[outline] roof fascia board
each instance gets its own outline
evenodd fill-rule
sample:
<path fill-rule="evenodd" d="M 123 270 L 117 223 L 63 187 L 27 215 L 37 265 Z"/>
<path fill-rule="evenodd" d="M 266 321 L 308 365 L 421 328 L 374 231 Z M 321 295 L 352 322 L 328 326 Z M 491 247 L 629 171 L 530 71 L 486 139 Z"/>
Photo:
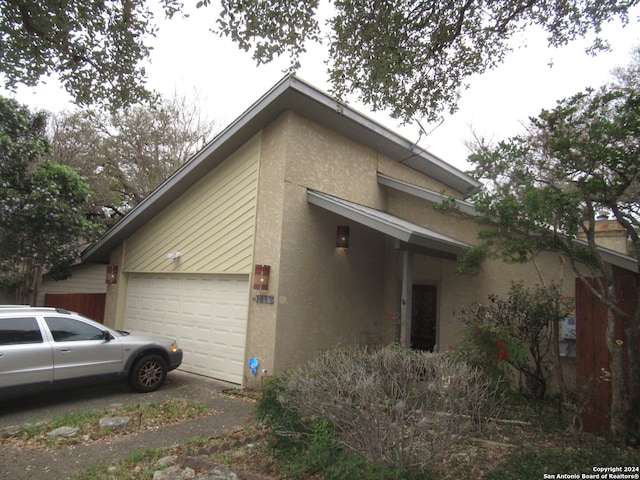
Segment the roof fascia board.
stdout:
<path fill-rule="evenodd" d="M 603 261 L 611 265 L 636 273 L 640 273 L 638 262 L 634 257 L 603 247 L 598 246 L 597 249 Z M 585 240 L 577 239 L 573 239 L 573 242 L 582 246 L 588 248 L 589 244 Z"/>
<path fill-rule="evenodd" d="M 378 183 L 419 198 L 438 204 L 444 201 L 453 200 L 457 208 L 464 213 L 476 217 L 480 216 L 471 202 L 454 198 L 424 187 L 422 187 L 397 179 L 393 178 L 381 173 L 377 173 Z"/>

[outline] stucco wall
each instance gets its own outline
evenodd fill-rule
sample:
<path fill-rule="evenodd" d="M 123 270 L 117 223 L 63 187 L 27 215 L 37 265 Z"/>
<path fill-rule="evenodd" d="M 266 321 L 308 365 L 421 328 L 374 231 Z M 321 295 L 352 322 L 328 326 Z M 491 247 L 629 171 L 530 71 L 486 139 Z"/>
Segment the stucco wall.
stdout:
<path fill-rule="evenodd" d="M 274 304 L 259 304 L 253 301 L 249 301 L 245 359 L 256 357 L 260 363 L 260 377 L 274 373 L 276 321 L 279 305 L 278 299 L 280 268 L 280 243 L 284 218 L 284 172 L 287 146 L 286 133 L 286 121 L 282 117 L 278 119 L 261 134 L 260 156 L 256 208 L 254 248 L 252 258 L 254 264 L 264 264 L 272 266 L 268 292 L 257 292 L 251 289 L 252 295 L 258 293 L 275 296 L 276 300 Z M 250 383 L 249 371 L 246 369 L 245 383 Z M 251 274 L 250 281 L 252 289 L 253 276 Z M 251 380 L 257 381 L 257 377 Z"/>
<path fill-rule="evenodd" d="M 384 174 L 393 178 L 407 182 L 417 186 L 425 188 L 460 199 L 464 198 L 463 194 L 428 176 L 421 174 L 415 170 L 406 166 L 400 162 L 395 161 L 389 158 L 379 155 L 377 167 L 379 173 Z"/>
<path fill-rule="evenodd" d="M 378 208 L 384 208 L 384 192 L 378 187 L 376 174 L 379 155 L 374 151 L 355 143 L 292 112 L 287 112 L 264 130 L 261 151 L 254 263 L 266 263 L 272 265 L 269 294 L 275 296 L 275 305 L 250 303 L 247 345 L 247 357 L 257 356 L 268 372 L 281 371 L 309 358 L 315 351 L 340 345 L 370 344 L 377 333 L 377 323 L 383 315 L 383 293 L 385 277 L 385 239 L 382 235 L 308 204 L 306 193 L 308 188 L 339 196 L 346 199 Z M 350 248 L 347 252 L 335 249 L 336 227 L 345 224 L 350 226 Z"/>
<path fill-rule="evenodd" d="M 384 282 L 384 240 L 383 236 L 307 203 L 305 188 L 287 183 L 285 215 L 287 219 L 283 233 L 283 248 L 280 266 L 280 289 L 276 335 L 276 350 L 278 354 L 276 369 L 286 368 L 308 359 L 315 351 L 339 346 L 370 344 L 376 331 L 376 319 L 382 315 L 382 300 L 381 293 Z M 350 227 L 350 245 L 348 250 L 335 248 L 336 226 L 345 224 Z"/>

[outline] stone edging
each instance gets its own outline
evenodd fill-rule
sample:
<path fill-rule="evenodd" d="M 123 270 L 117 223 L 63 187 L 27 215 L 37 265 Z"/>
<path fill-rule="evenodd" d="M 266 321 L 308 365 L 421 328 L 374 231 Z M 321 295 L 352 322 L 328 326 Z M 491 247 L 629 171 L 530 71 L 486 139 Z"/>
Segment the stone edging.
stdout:
<path fill-rule="evenodd" d="M 263 431 L 243 438 L 225 442 L 205 448 L 201 448 L 191 453 L 184 454 L 177 456 L 176 463 L 183 468 L 190 468 L 197 471 L 204 471 L 213 469 L 220 464 L 205 458 L 214 454 L 223 452 L 257 442 L 265 437 L 267 433 Z M 273 480 L 271 477 L 244 471 L 242 472 L 236 472 L 240 479 L 245 480 Z"/>

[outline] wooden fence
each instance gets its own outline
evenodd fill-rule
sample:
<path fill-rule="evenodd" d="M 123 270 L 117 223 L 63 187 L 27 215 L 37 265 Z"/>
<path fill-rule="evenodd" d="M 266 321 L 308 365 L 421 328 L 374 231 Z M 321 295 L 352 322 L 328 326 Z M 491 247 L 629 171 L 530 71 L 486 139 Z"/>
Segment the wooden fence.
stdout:
<path fill-rule="evenodd" d="M 45 294 L 45 306 L 61 308 L 79 313 L 100 323 L 104 323 L 104 319 L 106 295 L 105 293 L 75 293 L 71 294 Z"/>
<path fill-rule="evenodd" d="M 580 279 L 576 279 L 575 291 L 576 309 L 576 369 L 578 389 L 578 403 L 582 410 L 581 418 L 584 431 L 595 432 L 609 428 L 609 410 L 611 405 L 610 364 L 610 355 L 606 344 L 607 309 L 603 304 Z M 630 273 L 621 273 L 616 276 L 616 292 L 623 309 L 629 315 L 633 315 L 637 305 L 639 293 L 637 277 Z M 626 342 L 620 320 L 616 327 L 616 337 Z M 596 285 L 594 279 L 588 280 L 591 285 Z M 629 381 L 628 373 L 625 380 Z"/>

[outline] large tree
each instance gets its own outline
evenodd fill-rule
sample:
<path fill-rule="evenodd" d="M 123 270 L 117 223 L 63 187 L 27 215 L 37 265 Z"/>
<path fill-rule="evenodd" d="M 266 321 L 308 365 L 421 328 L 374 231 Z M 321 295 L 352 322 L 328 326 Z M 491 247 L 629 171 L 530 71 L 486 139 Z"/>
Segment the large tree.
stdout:
<path fill-rule="evenodd" d="M 78 173 L 69 167 L 42 160 L 48 149 L 45 131 L 46 116 L 42 112 L 32 113 L 25 107 L 12 100 L 0 98 L 0 288 L 16 291 L 16 302 L 35 304 L 38 285 L 43 272 L 49 272 L 62 279 L 79 256 L 82 242 L 92 239 L 92 224 L 84 215 L 86 203 L 91 190 Z"/>
<path fill-rule="evenodd" d="M 152 12 L 149 8 L 147 0 L 75 0 L 55 1 L 3 0 L 0 4 L 0 71 L 3 75 L 5 87 L 13 88 L 20 84 L 33 86 L 51 76 L 58 77 L 66 89 L 79 105 L 104 104 L 114 107 L 132 104 L 151 96 L 145 87 L 146 75 L 144 64 L 150 54 L 149 41 L 156 31 Z M 171 16 L 182 5 L 176 0 L 158 0 L 167 16 Z"/>
<path fill-rule="evenodd" d="M 214 132 L 215 123 L 204 116 L 198 106 L 197 96 L 192 99 L 176 94 L 172 99 L 160 100 L 152 106 L 138 106 L 109 113 L 86 110 L 60 114 L 52 118 L 50 126 L 51 150 L 48 157 L 56 162 L 71 166 L 86 176 L 95 194 L 93 198 L 93 213 L 104 220 L 108 226 L 137 204 L 209 141 Z"/>
<path fill-rule="evenodd" d="M 335 93 L 346 99 L 351 94 L 357 95 L 373 109 L 388 109 L 394 116 L 407 120 L 417 116 L 433 120 L 445 109 L 454 110 L 466 80 L 471 74 L 482 73 L 502 62 L 511 48 L 510 41 L 517 32 L 534 25 L 546 30 L 549 46 L 558 46 L 592 33 L 598 34 L 603 24 L 615 18 L 627 21 L 628 10 L 640 0 L 482 0 L 434 1 L 412 0 L 384 1 L 336 0 L 321 4 L 320 0 L 199 0 L 197 6 L 221 6 L 215 30 L 234 40 L 240 48 L 251 52 L 258 63 L 266 63 L 281 55 L 289 55 L 293 71 L 310 41 L 328 41 L 328 71 Z M 70 0 L 63 2 L 30 2 L 23 0 L 4 0 L 0 5 L 0 73 L 5 73 L 5 85 L 35 84 L 47 75 L 56 74 L 79 104 L 106 102 L 120 107 L 146 97 L 144 62 L 150 54 L 150 38 L 155 32 L 149 0 Z M 169 17 L 182 8 L 178 0 L 158 0 Z M 328 12 L 327 32 L 323 31 L 319 18 Z M 594 51 L 603 47 L 603 40 L 596 37 L 593 44 Z"/>
<path fill-rule="evenodd" d="M 630 255 L 640 261 L 640 86 L 637 75 L 633 81 L 633 65 L 625 72 L 624 81 L 587 91 L 561 101 L 551 110 L 545 110 L 532 121 L 527 134 L 512 138 L 493 147 L 482 146 L 469 158 L 475 165 L 475 174 L 486 187 L 476 195 L 475 204 L 494 228 L 483 232 L 484 243 L 477 250 L 498 252 L 505 260 L 525 262 L 544 250 L 561 252 L 580 279 L 595 278 L 597 283 L 585 282 L 609 310 L 606 344 L 611 355 L 611 382 L 613 394 L 611 416 L 611 430 L 623 439 L 630 440 L 640 429 L 640 305 L 631 313 L 623 309 L 620 292 L 616 291 L 615 270 L 603 257 L 596 230 L 597 217 L 604 211 L 618 222 L 628 237 Z M 624 330 L 625 341 L 616 335 L 615 322 L 620 322 Z M 624 380 L 625 361 L 628 368 L 628 380 Z"/>
<path fill-rule="evenodd" d="M 405 121 L 418 117 L 434 120 L 439 118 L 443 110 L 455 111 L 462 90 L 469 76 L 487 71 L 501 63 L 512 48 L 510 42 L 515 34 L 535 25 L 546 32 L 549 46 L 557 47 L 590 34 L 596 34 L 591 49 L 592 53 L 606 47 L 606 41 L 598 37 L 603 24 L 615 18 L 621 18 L 626 24 L 628 12 L 639 0 L 594 0 L 586 1 L 564 0 L 444 0 L 440 1 L 406 0 L 391 1 L 335 0 L 323 3 L 318 0 L 219 0 L 222 8 L 217 24 L 219 31 L 236 42 L 241 49 L 251 51 L 257 63 L 266 63 L 281 55 L 288 55 L 292 60 L 292 70 L 296 70 L 300 58 L 310 42 L 327 41 L 329 51 L 328 72 L 334 93 L 345 100 L 353 94 L 374 110 L 388 110 L 392 115 Z M 328 14 L 326 33 L 317 19 Z M 216 4 L 211 0 L 200 0 L 199 5 Z"/>

